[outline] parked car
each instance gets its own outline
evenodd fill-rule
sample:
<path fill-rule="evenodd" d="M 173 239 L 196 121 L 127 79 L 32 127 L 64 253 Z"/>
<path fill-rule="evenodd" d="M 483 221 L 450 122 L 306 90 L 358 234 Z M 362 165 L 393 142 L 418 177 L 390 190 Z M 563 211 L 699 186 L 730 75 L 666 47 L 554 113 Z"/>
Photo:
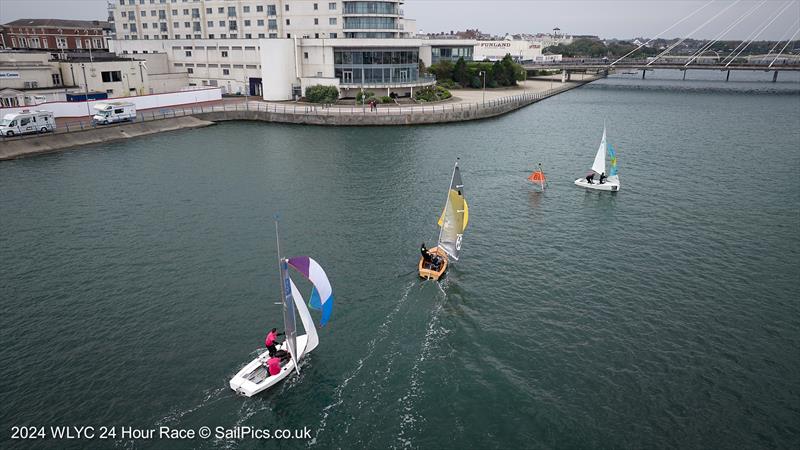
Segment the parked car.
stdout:
<path fill-rule="evenodd" d="M 6 114 L 0 122 L 0 133 L 4 136 L 10 136 L 33 133 L 42 133 L 52 131 L 56 128 L 54 117 L 52 112 L 48 111 L 34 110 L 36 111 L 24 110 L 18 113 L 14 113 Z"/>
<path fill-rule="evenodd" d="M 104 102 L 95 104 L 94 107 L 96 113 L 92 118 L 93 123 L 100 124 L 107 124 L 119 122 L 135 120 L 136 116 L 136 107 L 133 103 L 125 102 L 112 102 L 106 103 Z"/>

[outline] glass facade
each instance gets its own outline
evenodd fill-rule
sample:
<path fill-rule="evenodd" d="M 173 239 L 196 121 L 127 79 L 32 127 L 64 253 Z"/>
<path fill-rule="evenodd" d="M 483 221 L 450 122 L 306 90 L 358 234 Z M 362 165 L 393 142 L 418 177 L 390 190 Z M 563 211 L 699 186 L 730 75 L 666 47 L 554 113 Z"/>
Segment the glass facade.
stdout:
<path fill-rule="evenodd" d="M 344 34 L 346 38 L 357 38 L 361 39 L 366 38 L 395 38 L 394 33 L 390 32 L 346 32 Z"/>
<path fill-rule="evenodd" d="M 376 84 L 391 84 L 417 82 L 419 78 L 418 50 L 414 48 L 407 49 L 372 49 L 368 50 L 360 49 L 343 49 L 334 51 L 334 67 L 335 75 L 343 85 Z"/>
<path fill-rule="evenodd" d="M 344 1 L 344 14 L 376 14 L 399 15 L 400 11 L 396 3 L 373 1 Z"/>
<path fill-rule="evenodd" d="M 456 62 L 459 58 L 463 57 L 465 61 L 471 61 L 473 58 L 473 46 L 464 46 L 462 47 L 432 47 L 431 49 L 432 59 L 431 57 L 432 65 L 440 61 L 449 61 Z"/>
<path fill-rule="evenodd" d="M 393 30 L 397 28 L 397 23 L 395 18 L 385 17 L 344 17 L 344 29 L 389 29 Z"/>

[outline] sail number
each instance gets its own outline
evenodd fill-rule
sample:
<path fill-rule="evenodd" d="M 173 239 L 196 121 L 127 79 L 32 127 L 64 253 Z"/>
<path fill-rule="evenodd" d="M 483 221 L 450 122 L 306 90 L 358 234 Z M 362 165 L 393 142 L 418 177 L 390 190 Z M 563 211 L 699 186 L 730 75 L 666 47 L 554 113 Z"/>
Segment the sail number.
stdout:
<path fill-rule="evenodd" d="M 456 249 L 460 251 L 461 247 L 463 234 L 458 234 L 456 240 L 456 245 L 455 243 Z"/>

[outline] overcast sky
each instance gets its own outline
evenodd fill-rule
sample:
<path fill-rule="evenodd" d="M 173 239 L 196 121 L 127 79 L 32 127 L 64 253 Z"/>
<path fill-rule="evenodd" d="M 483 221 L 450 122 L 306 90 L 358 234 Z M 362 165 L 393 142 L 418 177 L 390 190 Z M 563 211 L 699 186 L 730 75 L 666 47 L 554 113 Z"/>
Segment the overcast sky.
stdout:
<path fill-rule="evenodd" d="M 709 2 L 709 0 L 407 0 L 404 6 L 406 18 L 417 19 L 418 29 L 427 32 L 458 30 L 474 28 L 493 34 L 546 32 L 557 26 L 565 33 L 598 35 L 605 38 L 653 37 Z M 691 36 L 699 38 L 713 38 L 735 20 L 757 6 L 751 14 L 725 36 L 729 39 L 745 39 L 753 31 L 768 23 L 784 6 L 788 6 L 757 39 L 788 39 L 800 26 L 800 0 L 715 0 L 701 11 L 666 33 L 666 37 L 685 37 L 706 21 L 729 7 L 726 11 Z M 42 18 L 107 19 L 106 0 L 0 0 L 0 23 L 22 18 Z M 252 0 L 252 3 L 268 4 L 271 0 Z"/>

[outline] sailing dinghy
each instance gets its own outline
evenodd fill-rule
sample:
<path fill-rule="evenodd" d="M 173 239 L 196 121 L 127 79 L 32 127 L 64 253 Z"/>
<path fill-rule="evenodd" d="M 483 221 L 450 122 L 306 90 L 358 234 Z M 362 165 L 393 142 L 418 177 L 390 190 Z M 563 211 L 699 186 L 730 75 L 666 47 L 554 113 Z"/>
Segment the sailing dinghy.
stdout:
<path fill-rule="evenodd" d="M 602 182 L 593 178 L 589 182 L 589 176 L 575 180 L 575 185 L 588 189 L 607 191 L 619 191 L 621 186 L 618 174 L 617 160 L 615 151 L 612 145 L 607 143 L 606 134 L 605 124 L 600 145 L 595 156 L 594 162 L 591 169 L 592 173 L 598 175 L 605 175 L 606 171 L 606 165 L 605 156 L 608 152 L 610 163 L 610 171 L 607 178 Z"/>
<path fill-rule="evenodd" d="M 461 247 L 463 233 L 467 226 L 469 211 L 467 202 L 464 195 L 464 187 L 461 179 L 458 161 L 455 162 L 444 210 L 438 222 L 440 229 L 437 246 L 428 251 L 434 258 L 438 257 L 441 262 L 438 267 L 427 262 L 421 256 L 418 267 L 420 278 L 438 280 L 444 274 L 449 264 L 450 260 L 457 261 Z"/>
<path fill-rule="evenodd" d="M 275 375 L 270 376 L 266 365 L 270 357 L 267 351 L 264 352 L 240 370 L 230 381 L 230 388 L 240 394 L 249 397 L 268 389 L 283 380 L 293 371 L 299 373 L 299 362 L 319 345 L 319 339 L 313 320 L 301 294 L 289 275 L 290 266 L 311 282 L 313 287 L 309 306 L 322 311 L 320 325 L 324 326 L 330 318 L 333 306 L 333 292 L 327 276 L 321 266 L 313 259 L 307 256 L 280 258 L 280 248 L 278 243 L 278 248 L 284 323 L 285 341 L 277 346 L 277 350 L 284 350 L 290 355 L 290 359 L 281 365 L 281 370 Z M 297 336 L 296 323 L 296 313 L 299 315 L 306 334 Z"/>
<path fill-rule="evenodd" d="M 541 162 L 538 165 L 538 170 L 535 170 L 528 178 L 528 180 L 535 184 L 539 186 L 542 191 L 545 189 L 546 183 L 546 179 Z"/>

